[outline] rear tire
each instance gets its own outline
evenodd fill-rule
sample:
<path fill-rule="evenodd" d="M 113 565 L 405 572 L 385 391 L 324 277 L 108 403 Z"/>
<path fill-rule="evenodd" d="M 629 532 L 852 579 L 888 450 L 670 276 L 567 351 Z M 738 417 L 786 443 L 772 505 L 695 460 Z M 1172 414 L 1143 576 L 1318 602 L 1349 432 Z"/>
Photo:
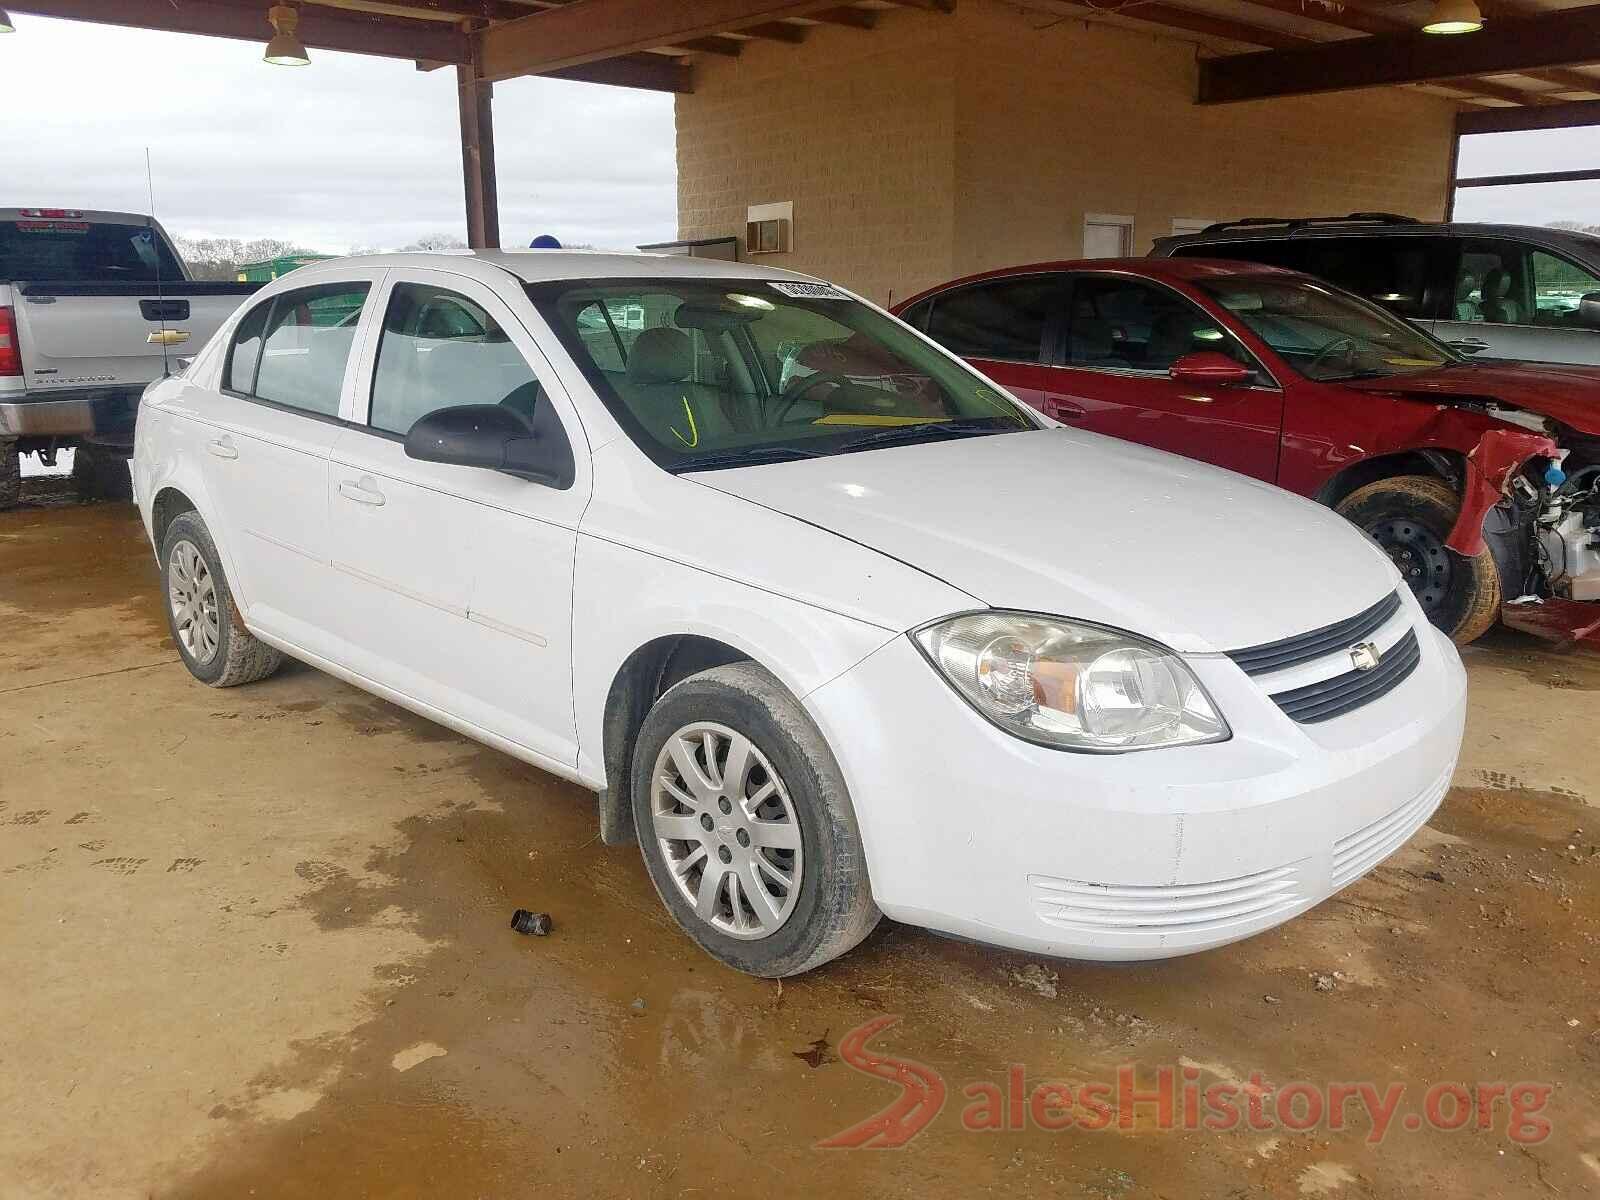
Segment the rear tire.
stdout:
<path fill-rule="evenodd" d="M 748 661 L 699 672 L 669 689 L 647 714 L 634 750 L 631 785 L 635 823 L 645 863 L 658 894 L 678 924 L 709 954 L 735 969 L 758 977 L 779 978 L 806 972 L 850 950 L 871 932 L 882 916 L 872 899 L 858 826 L 842 775 L 826 742 L 794 697 L 767 671 Z"/>
<path fill-rule="evenodd" d="M 1423 476 L 1400 476 L 1374 482 L 1353 492 L 1335 510 L 1369 534 L 1392 559 L 1433 624 L 1447 633 L 1457 644 L 1466 645 L 1486 633 L 1497 621 L 1503 600 L 1501 575 L 1487 546 L 1474 556 L 1461 556 L 1444 545 L 1460 511 L 1460 498 L 1441 480 Z"/>
<path fill-rule="evenodd" d="M 128 459 L 104 448 L 81 445 L 75 448 L 72 472 L 73 484 L 79 498 L 85 501 L 126 501 L 132 499 L 131 478 Z"/>
<path fill-rule="evenodd" d="M 196 511 L 188 511 L 173 519 L 164 537 L 161 554 L 163 593 L 170 632 L 187 668 L 196 679 L 213 687 L 230 687 L 265 679 L 280 667 L 284 655 L 251 634 L 245 626 L 231 594 L 214 541 Z"/>
<path fill-rule="evenodd" d="M 0 511 L 14 507 L 20 500 L 21 488 L 20 455 L 15 441 L 0 441 Z"/>

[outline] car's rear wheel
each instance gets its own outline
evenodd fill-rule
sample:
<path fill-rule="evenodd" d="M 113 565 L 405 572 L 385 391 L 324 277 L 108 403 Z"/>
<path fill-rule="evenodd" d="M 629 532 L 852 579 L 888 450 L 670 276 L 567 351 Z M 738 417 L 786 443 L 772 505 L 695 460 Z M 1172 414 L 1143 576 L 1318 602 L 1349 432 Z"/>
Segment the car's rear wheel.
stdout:
<path fill-rule="evenodd" d="M 21 489 L 20 455 L 15 441 L 0 441 L 0 510 L 4 510 L 15 506 L 20 501 Z"/>
<path fill-rule="evenodd" d="M 1475 640 L 1495 624 L 1502 604 L 1502 587 L 1498 569 L 1487 546 L 1472 557 L 1452 552 L 1445 544 L 1459 512 L 1460 498 L 1441 480 L 1420 476 L 1401 476 L 1378 481 L 1356 490 L 1336 507 L 1338 512 L 1368 533 L 1391 558 L 1431 622 L 1463 645 Z"/>
<path fill-rule="evenodd" d="M 631 782 L 635 821 L 646 866 L 662 900 L 684 930 L 711 955 L 740 971 L 768 978 L 794 976 L 849 951 L 873 929 L 881 915 L 872 900 L 858 828 L 840 770 L 824 739 L 797 702 L 766 670 L 744 661 L 702 672 L 670 688 L 647 715 L 635 747 Z"/>
<path fill-rule="evenodd" d="M 184 663 L 195 678 L 213 687 L 230 687 L 263 679 L 276 671 L 283 661 L 282 653 L 253 636 L 244 625 L 228 585 L 214 541 L 197 513 L 190 511 L 177 516 L 168 527 L 162 545 L 162 576 L 169 628 Z"/>

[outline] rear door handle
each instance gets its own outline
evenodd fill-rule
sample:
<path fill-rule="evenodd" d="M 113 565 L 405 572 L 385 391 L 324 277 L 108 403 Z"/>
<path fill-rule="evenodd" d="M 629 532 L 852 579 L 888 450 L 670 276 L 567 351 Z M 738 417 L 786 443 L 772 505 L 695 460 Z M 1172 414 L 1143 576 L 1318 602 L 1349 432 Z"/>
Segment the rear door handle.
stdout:
<path fill-rule="evenodd" d="M 208 442 L 206 447 L 209 453 L 221 459 L 233 460 L 238 458 L 238 452 L 234 445 L 230 436 L 225 435 Z"/>
<path fill-rule="evenodd" d="M 386 502 L 383 494 L 376 487 L 373 480 L 365 476 L 359 481 L 344 480 L 340 482 L 338 490 L 342 496 L 355 502 L 372 506 L 383 506 Z"/>

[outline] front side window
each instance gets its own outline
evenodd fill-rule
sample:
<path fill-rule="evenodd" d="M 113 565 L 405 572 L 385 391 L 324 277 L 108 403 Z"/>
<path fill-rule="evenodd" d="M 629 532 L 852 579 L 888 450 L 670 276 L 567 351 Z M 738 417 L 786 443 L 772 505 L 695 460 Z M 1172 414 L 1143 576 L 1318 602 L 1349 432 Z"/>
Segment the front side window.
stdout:
<path fill-rule="evenodd" d="M 1033 276 L 964 286 L 935 297 L 925 325 L 912 322 L 952 353 L 969 358 L 1038 363 L 1050 313 L 1061 293 L 1061 284 L 1052 276 Z"/>
<path fill-rule="evenodd" d="M 529 295 L 607 407 L 644 451 L 668 470 L 691 470 L 851 452 L 892 443 L 985 435 L 1037 428 L 1033 420 L 964 365 L 911 333 L 899 323 L 826 284 L 765 280 L 655 279 L 596 283 L 566 281 L 528 285 Z"/>
<path fill-rule="evenodd" d="M 1435 368 L 1461 361 L 1453 353 L 1408 323 L 1377 307 L 1311 281 L 1261 275 L 1206 279 L 1195 283 L 1299 373 L 1312 380 L 1327 381 L 1394 375 Z"/>
<path fill-rule="evenodd" d="M 1534 323 L 1541 326 L 1573 328 L 1593 328 L 1580 319 L 1579 305 L 1584 296 L 1600 292 L 1600 279 L 1569 261 L 1536 249 L 1529 255 L 1533 281 Z"/>
<path fill-rule="evenodd" d="M 327 417 L 339 415 L 343 380 L 361 310 L 371 285 L 364 282 L 329 284 L 283 293 L 248 313 L 236 329 L 225 372 L 226 386 L 233 392 Z"/>
<path fill-rule="evenodd" d="M 1164 375 L 1178 359 L 1203 350 L 1222 353 L 1254 368 L 1256 364 L 1239 343 L 1199 308 L 1168 288 L 1140 280 L 1116 277 L 1080 277 L 1074 281 L 1065 358 L 1069 366 L 1093 369 L 1138 371 Z"/>
<path fill-rule="evenodd" d="M 392 290 L 380 339 L 373 382 L 369 420 L 371 428 L 404 437 L 419 418 L 442 408 L 495 403 L 510 408 L 530 424 L 543 395 L 539 382 L 501 326 L 481 305 L 461 294 L 419 283 L 398 283 Z"/>

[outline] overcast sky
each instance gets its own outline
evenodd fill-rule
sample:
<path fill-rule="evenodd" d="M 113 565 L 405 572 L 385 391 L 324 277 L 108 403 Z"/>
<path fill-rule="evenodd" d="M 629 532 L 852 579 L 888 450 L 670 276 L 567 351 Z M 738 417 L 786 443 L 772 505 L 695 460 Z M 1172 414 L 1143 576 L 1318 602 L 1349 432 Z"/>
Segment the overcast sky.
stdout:
<path fill-rule="evenodd" d="M 170 232 L 187 236 L 281 237 L 321 251 L 398 246 L 435 232 L 466 236 L 453 68 L 421 73 L 409 62 L 312 50 L 309 68 L 264 65 L 260 43 L 149 32 L 18 15 L 16 34 L 0 35 L 0 204 L 148 210 L 143 148 L 152 155 L 157 217 Z M 671 96 L 638 90 L 525 78 L 496 85 L 494 113 L 503 242 L 524 245 L 538 232 L 613 249 L 674 238 L 676 232 L 674 127 Z"/>
<path fill-rule="evenodd" d="M 1600 168 L 1600 127 L 1471 136 L 1463 139 L 1458 171 L 1460 177 Z M 1458 219 L 1547 224 L 1561 219 L 1600 226 L 1600 180 L 1584 182 L 1459 189 L 1455 214 Z"/>

